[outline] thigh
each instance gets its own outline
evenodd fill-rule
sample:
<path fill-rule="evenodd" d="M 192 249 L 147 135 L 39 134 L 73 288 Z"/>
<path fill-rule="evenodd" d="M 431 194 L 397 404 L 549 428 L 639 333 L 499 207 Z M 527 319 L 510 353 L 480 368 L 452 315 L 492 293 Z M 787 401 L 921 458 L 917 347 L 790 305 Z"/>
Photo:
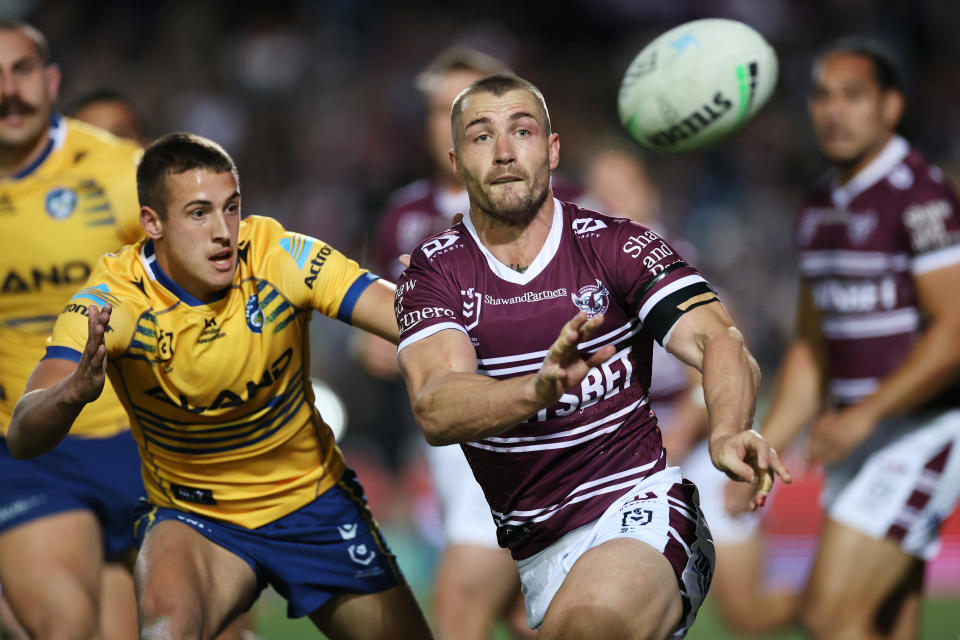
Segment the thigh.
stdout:
<path fill-rule="evenodd" d="M 644 542 L 630 538 L 615 538 L 587 551 L 574 564 L 550 604 L 540 629 L 540 635 L 545 638 L 602 638 L 617 639 L 648 638 L 666 638 L 680 625 L 683 609 L 681 594 L 673 568 L 661 552 Z"/>
<path fill-rule="evenodd" d="M 804 597 L 805 617 L 823 620 L 835 620 L 837 625 L 846 620 L 865 622 L 875 620 L 882 604 L 891 598 L 908 577 L 917 560 L 903 551 L 897 543 L 889 539 L 877 539 L 866 535 L 844 524 L 831 519 L 825 522 Z"/>
<path fill-rule="evenodd" d="M 137 596 L 142 625 L 148 627 L 161 618 L 168 620 L 174 629 L 195 630 L 205 638 L 212 637 L 231 620 L 249 607 L 257 593 L 258 581 L 256 574 L 247 561 L 210 540 L 187 524 L 172 518 L 154 523 L 145 533 L 136 564 L 135 577 Z"/>
<path fill-rule="evenodd" d="M 105 564 L 102 573 L 100 596 L 100 620 L 104 640 L 126 640 L 137 637 L 138 624 L 136 603 L 131 569 L 124 564 L 112 562 Z"/>
<path fill-rule="evenodd" d="M 91 511 L 74 510 L 49 515 L 29 521 L 0 534 L 0 582 L 3 586 L 3 592 L 19 620 L 34 633 L 48 622 L 59 620 L 67 621 L 74 620 L 77 625 L 95 626 L 99 601 L 100 575 L 103 562 L 101 534 L 99 524 Z"/>
<path fill-rule="evenodd" d="M 308 616 L 320 630 L 332 640 L 392 640 L 400 637 L 406 640 L 429 640 L 432 636 L 421 610 L 408 586 L 402 584 L 381 592 L 372 594 L 343 594 L 335 597 Z"/>

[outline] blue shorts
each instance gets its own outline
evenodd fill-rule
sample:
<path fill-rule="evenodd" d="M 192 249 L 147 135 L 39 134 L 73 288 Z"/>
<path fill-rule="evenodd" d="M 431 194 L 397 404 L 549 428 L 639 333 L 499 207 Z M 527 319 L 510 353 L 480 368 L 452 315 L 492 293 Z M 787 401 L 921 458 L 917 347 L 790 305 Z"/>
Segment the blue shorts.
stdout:
<path fill-rule="evenodd" d="M 112 559 L 135 547 L 133 528 L 138 500 L 144 493 L 136 444 L 130 432 L 126 431 L 115 436 L 104 438 L 67 437 L 51 452 L 30 460 L 17 460 L 10 455 L 5 438 L 0 438 L 0 533 L 42 517 L 73 510 L 87 510 L 93 512 L 102 527 L 105 558 Z"/>
<path fill-rule="evenodd" d="M 189 526 L 209 540 L 244 560 L 256 574 L 258 594 L 269 584 L 288 601 L 288 618 L 298 618 L 314 612 L 335 595 L 378 593 L 404 583 L 404 579 L 368 508 L 362 487 L 351 469 L 347 469 L 339 482 L 312 502 L 291 513 L 261 527 L 251 529 L 172 508 L 158 507 L 143 501 L 136 529 L 137 540 L 141 545 L 149 529 L 161 521 L 175 519 Z"/>

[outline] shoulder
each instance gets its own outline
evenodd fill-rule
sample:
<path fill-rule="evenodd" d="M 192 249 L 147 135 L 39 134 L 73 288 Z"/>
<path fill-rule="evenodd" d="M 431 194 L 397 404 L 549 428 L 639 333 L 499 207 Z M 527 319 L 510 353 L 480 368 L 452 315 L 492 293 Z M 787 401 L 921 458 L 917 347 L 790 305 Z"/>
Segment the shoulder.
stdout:
<path fill-rule="evenodd" d="M 885 182 L 888 189 L 907 204 L 939 197 L 955 200 L 955 193 L 938 167 L 929 164 L 919 152 L 911 150 L 904 160 L 887 175 Z"/>
<path fill-rule="evenodd" d="M 142 153 L 141 146 L 131 141 L 119 138 L 106 131 L 72 118 L 64 117 L 66 131 L 63 149 L 73 155 L 75 164 L 94 168 L 104 173 L 117 170 L 119 168 L 134 169 Z"/>
<path fill-rule="evenodd" d="M 388 196 L 387 203 L 387 212 L 392 213 L 412 209 L 424 207 L 432 204 L 434 189 L 432 181 L 425 179 L 421 179 L 399 188 L 394 191 Z"/>

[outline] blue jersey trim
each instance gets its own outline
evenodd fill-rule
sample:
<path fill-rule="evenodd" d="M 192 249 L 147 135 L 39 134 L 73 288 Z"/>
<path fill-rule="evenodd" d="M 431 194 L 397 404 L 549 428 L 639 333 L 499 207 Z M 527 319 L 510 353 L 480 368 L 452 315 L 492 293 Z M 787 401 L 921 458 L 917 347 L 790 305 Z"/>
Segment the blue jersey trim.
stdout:
<path fill-rule="evenodd" d="M 48 158 L 52 151 L 55 143 L 54 130 L 65 125 L 63 117 L 58 114 L 51 115 L 51 125 L 47 144 L 39 156 L 25 168 L 12 175 L 12 179 L 19 180 L 26 177 L 33 172 Z"/>
<path fill-rule="evenodd" d="M 359 298 L 368 286 L 380 277 L 368 272 L 357 278 L 349 288 L 342 301 L 337 313 L 337 319 L 347 323 L 351 323 L 353 310 Z"/>
<path fill-rule="evenodd" d="M 153 273 L 155 280 L 184 302 L 190 306 L 202 306 L 215 302 L 224 298 L 229 292 L 232 286 L 228 286 L 217 292 L 207 301 L 199 300 L 176 283 L 163 271 L 159 264 L 158 260 L 154 258 L 148 262 L 149 267 Z M 144 255 L 149 258 L 155 256 L 155 250 L 151 238 L 146 243 L 144 249 Z"/>
<path fill-rule="evenodd" d="M 53 359 L 62 359 L 72 361 L 78 364 L 82 357 L 82 352 L 69 347 L 57 346 L 50 346 L 46 348 L 46 355 L 40 360 Z"/>

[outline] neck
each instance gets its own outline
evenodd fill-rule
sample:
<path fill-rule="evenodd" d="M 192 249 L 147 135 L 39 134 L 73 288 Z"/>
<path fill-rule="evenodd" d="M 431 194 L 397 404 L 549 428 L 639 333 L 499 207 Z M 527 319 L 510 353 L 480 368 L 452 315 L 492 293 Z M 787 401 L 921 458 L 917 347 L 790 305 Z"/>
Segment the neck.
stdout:
<path fill-rule="evenodd" d="M 470 216 L 480 240 L 499 261 L 519 272 L 524 272 L 540 252 L 551 229 L 554 213 L 554 200 L 551 188 L 543 202 L 529 221 L 521 224 L 515 224 L 490 216 L 471 203 Z"/>
<path fill-rule="evenodd" d="M 843 163 L 834 163 L 837 177 L 837 182 L 839 186 L 844 186 L 858 174 L 873 162 L 883 151 L 894 136 L 895 135 L 891 133 L 860 156 L 849 162 Z"/>
<path fill-rule="evenodd" d="M 29 166 L 41 155 L 46 148 L 50 140 L 49 129 L 45 128 L 42 133 L 36 139 L 17 145 L 5 146 L 0 144 L 0 177 L 11 177 Z"/>

